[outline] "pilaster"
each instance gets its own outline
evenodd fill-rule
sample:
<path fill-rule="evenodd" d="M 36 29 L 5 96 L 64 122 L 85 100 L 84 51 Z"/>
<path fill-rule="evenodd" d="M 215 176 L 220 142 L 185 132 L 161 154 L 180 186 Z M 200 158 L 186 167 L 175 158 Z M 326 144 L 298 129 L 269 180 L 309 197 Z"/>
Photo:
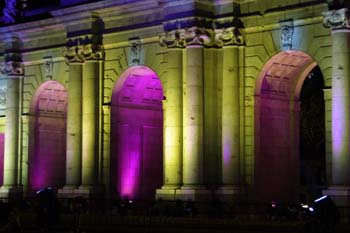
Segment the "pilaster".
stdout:
<path fill-rule="evenodd" d="M 20 112 L 20 80 L 24 75 L 24 69 L 22 59 L 19 48 L 20 48 L 20 40 L 17 38 L 12 38 L 8 50 L 5 54 L 5 62 L 1 72 L 6 74 L 7 89 L 6 92 L 6 109 L 5 132 L 4 173 L 3 184 L 0 190 L 0 197 L 12 198 L 21 194 L 22 192 L 22 186 L 20 185 L 19 168 L 19 150 L 20 142 L 19 138 Z"/>
<path fill-rule="evenodd" d="M 332 102 L 332 182 L 332 186 L 325 190 L 324 193 L 333 197 L 337 203 L 342 205 L 344 204 L 349 205 L 350 175 L 350 105 L 350 78 L 350 29 L 349 18 L 350 20 L 348 9 L 343 9 L 330 11 L 324 13 L 324 26 L 332 28 Z"/>
<path fill-rule="evenodd" d="M 239 24 L 235 23 L 239 19 L 229 19 L 224 22 L 217 23 L 218 28 L 215 31 L 215 44 L 223 50 L 222 105 L 222 133 L 221 137 L 222 147 L 221 170 L 222 180 L 222 186 L 217 190 L 217 194 L 223 199 L 227 200 L 231 200 L 242 194 L 243 190 L 241 186 L 241 176 L 240 161 L 242 157 L 241 150 L 240 115 L 241 117 L 240 108 L 241 99 L 240 90 L 240 46 L 244 45 L 244 39 L 242 29 Z"/>

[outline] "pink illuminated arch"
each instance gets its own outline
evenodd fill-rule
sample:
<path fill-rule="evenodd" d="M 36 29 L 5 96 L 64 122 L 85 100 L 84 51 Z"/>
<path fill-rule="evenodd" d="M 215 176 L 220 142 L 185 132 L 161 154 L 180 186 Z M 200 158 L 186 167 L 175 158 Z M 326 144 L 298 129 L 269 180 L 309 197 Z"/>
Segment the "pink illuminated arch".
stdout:
<path fill-rule="evenodd" d="M 40 86 L 37 90 L 32 101 L 30 111 L 29 164 L 29 189 L 33 191 L 47 187 L 59 187 L 63 186 L 65 182 L 66 144 L 66 129 L 67 97 L 67 92 L 63 85 L 55 81 L 47 81 Z"/>
<path fill-rule="evenodd" d="M 162 165 L 163 142 L 163 113 L 162 108 L 163 92 L 161 83 L 156 73 L 149 68 L 144 66 L 135 66 L 129 68 L 123 72 L 117 81 L 113 91 L 111 103 L 111 170 L 112 184 L 118 194 L 121 198 L 142 199 L 150 200 L 154 198 L 155 190 L 162 185 Z"/>
<path fill-rule="evenodd" d="M 267 201 L 277 200 L 290 201 L 298 196 L 299 175 L 299 97 L 305 79 L 310 71 L 317 66 L 317 65 L 309 55 L 301 51 L 285 51 L 277 54 L 270 59 L 264 66 L 256 82 L 255 97 L 255 187 L 258 198 Z"/>

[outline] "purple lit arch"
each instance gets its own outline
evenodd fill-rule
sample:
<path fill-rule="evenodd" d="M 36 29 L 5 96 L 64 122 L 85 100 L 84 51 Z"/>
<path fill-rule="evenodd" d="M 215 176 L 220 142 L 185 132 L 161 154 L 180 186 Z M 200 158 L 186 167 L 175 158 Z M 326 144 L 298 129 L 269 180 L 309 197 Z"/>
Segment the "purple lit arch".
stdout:
<path fill-rule="evenodd" d="M 285 51 L 277 54 L 268 61 L 263 68 L 256 82 L 255 97 L 255 185 L 257 198 L 268 202 L 274 200 L 291 201 L 298 197 L 300 160 L 299 141 L 299 118 L 300 104 L 299 100 L 304 81 L 308 75 L 317 65 L 310 56 L 303 52 L 299 51 Z"/>
<path fill-rule="evenodd" d="M 163 165 L 162 161 L 163 145 L 163 113 L 162 108 L 163 92 L 161 83 L 156 73 L 147 67 L 143 66 L 133 66 L 124 71 L 117 81 L 112 94 L 111 109 L 111 156 L 112 184 L 120 197 L 124 198 L 150 200 L 154 198 L 155 190 L 162 185 L 162 181 Z"/>
<path fill-rule="evenodd" d="M 65 182 L 66 147 L 66 124 L 67 102 L 67 93 L 63 85 L 55 81 L 47 81 L 38 88 L 32 101 L 30 112 L 30 126 L 29 149 L 29 188 L 33 191 L 49 186 L 58 188 L 63 186 Z"/>

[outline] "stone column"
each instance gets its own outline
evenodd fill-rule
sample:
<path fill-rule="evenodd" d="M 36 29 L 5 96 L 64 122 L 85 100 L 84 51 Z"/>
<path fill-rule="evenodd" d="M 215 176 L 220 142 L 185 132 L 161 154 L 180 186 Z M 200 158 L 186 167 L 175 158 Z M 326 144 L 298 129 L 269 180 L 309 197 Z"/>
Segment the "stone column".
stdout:
<path fill-rule="evenodd" d="M 79 44 L 79 39 L 74 38 L 67 41 L 67 50 L 65 54 L 66 61 L 69 65 L 68 99 L 67 114 L 66 149 L 66 183 L 64 187 L 58 191 L 60 196 L 65 197 L 74 195 L 74 191 L 80 186 L 81 182 L 82 158 L 82 65 L 85 59 L 82 53 L 83 46 Z"/>
<path fill-rule="evenodd" d="M 69 72 L 68 95 L 67 118 L 66 155 L 66 183 L 64 187 L 64 192 L 73 193 L 74 189 L 78 188 L 81 183 L 82 150 L 82 63 L 78 62 L 69 62 Z"/>
<path fill-rule="evenodd" d="M 332 112 L 332 185 L 326 193 L 330 195 L 337 196 L 338 203 L 346 204 L 343 202 L 347 201 L 350 193 L 350 120 L 350 108 L 349 104 L 350 92 L 350 52 L 349 48 L 350 44 L 350 40 L 349 35 L 350 31 L 348 9 L 341 9 L 339 10 L 335 10 L 324 13 L 324 26 L 332 28 Z"/>
<path fill-rule="evenodd" d="M 98 111 L 99 103 L 99 60 L 87 60 L 83 66 L 82 96 L 82 186 L 79 188 L 84 190 L 88 189 L 89 190 L 96 187 L 98 179 L 98 151 L 99 139 L 98 135 L 99 129 L 99 109 Z"/>
<path fill-rule="evenodd" d="M 217 29 L 215 38 L 216 45 L 223 48 L 223 72 L 222 95 L 222 186 L 218 193 L 230 196 L 235 195 L 241 192 L 240 182 L 241 178 L 240 169 L 240 91 L 240 51 L 239 46 L 244 43 L 240 28 L 230 27 L 229 28 Z"/>
<path fill-rule="evenodd" d="M 186 76 L 184 77 L 183 88 L 183 134 L 183 185 L 182 189 L 203 189 L 203 158 L 204 154 L 203 147 L 203 116 L 204 112 L 203 105 L 204 98 L 203 93 L 204 93 L 203 78 L 203 47 L 199 45 L 195 45 L 191 46 L 188 46 L 186 50 Z"/>
<path fill-rule="evenodd" d="M 168 48 L 167 76 L 167 80 L 165 84 L 165 96 L 166 98 L 163 102 L 164 124 L 163 128 L 164 134 L 163 148 L 164 148 L 163 157 L 164 177 L 162 189 L 157 190 L 157 198 L 174 199 L 176 189 L 180 188 L 182 184 L 182 85 L 183 77 L 182 73 L 183 65 L 183 48 Z"/>
<path fill-rule="evenodd" d="M 232 189 L 239 186 L 240 182 L 240 107 L 239 84 L 239 50 L 237 46 L 225 46 L 223 49 L 223 74 L 222 97 L 222 184 L 224 188 Z"/>
<path fill-rule="evenodd" d="M 5 54 L 5 68 L 1 71 L 6 74 L 7 79 L 6 102 L 5 138 L 4 159 L 4 168 L 3 185 L 0 189 L 0 196 L 10 198 L 14 195 L 21 192 L 21 188 L 19 184 L 19 179 L 18 175 L 19 171 L 18 163 L 19 159 L 19 153 L 18 148 L 20 143 L 19 140 L 19 127 L 20 123 L 19 119 L 20 109 L 20 80 L 23 76 L 23 67 L 20 55 L 14 53 L 12 54 Z"/>

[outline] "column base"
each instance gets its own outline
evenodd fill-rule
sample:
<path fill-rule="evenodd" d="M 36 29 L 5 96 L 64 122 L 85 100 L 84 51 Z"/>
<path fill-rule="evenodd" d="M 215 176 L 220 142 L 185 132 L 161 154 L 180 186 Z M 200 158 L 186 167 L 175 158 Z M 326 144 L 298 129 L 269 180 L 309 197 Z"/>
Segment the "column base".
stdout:
<path fill-rule="evenodd" d="M 180 200 L 187 201 L 207 201 L 212 199 L 213 192 L 202 185 L 183 185 L 181 188 L 176 190 L 176 198 Z"/>
<path fill-rule="evenodd" d="M 216 197 L 220 200 L 226 202 L 230 202 L 235 201 L 241 199 L 244 194 L 246 193 L 244 189 L 241 187 L 237 185 L 226 185 L 219 187 L 215 192 Z"/>
<path fill-rule="evenodd" d="M 166 185 L 161 188 L 156 190 L 156 199 L 159 199 L 171 201 L 179 200 L 186 201 L 206 201 L 211 200 L 213 192 L 202 185 L 185 185 L 181 187 L 177 186 Z"/>
<path fill-rule="evenodd" d="M 176 196 L 176 191 L 178 188 L 179 190 L 181 186 L 177 185 L 163 185 L 161 188 L 156 190 L 156 194 L 155 199 L 158 200 L 160 200 L 159 199 L 172 201 L 177 199 Z"/>
<path fill-rule="evenodd" d="M 85 185 L 81 185 L 80 187 L 74 188 L 68 186 L 66 189 L 67 192 L 71 192 L 72 189 L 73 191 L 73 193 L 71 193 L 74 197 L 79 196 L 87 198 L 96 197 L 102 197 L 104 190 L 102 186 L 95 186 Z"/>
<path fill-rule="evenodd" d="M 11 200 L 16 200 L 22 198 L 23 193 L 23 189 L 22 186 L 12 186 L 4 185 L 0 187 L 0 199 Z"/>
<path fill-rule="evenodd" d="M 79 194 L 75 193 L 75 190 L 78 190 L 79 186 L 77 185 L 65 185 L 63 188 L 58 190 L 57 194 L 59 198 L 73 198 Z"/>

